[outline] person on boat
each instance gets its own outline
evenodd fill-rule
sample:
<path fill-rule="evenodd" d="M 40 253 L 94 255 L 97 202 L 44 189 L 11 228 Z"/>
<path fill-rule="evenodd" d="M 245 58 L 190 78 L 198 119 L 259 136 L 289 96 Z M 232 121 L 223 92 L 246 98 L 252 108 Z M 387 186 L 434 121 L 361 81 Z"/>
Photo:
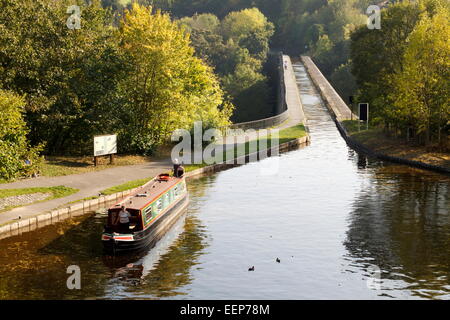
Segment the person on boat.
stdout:
<path fill-rule="evenodd" d="M 178 178 L 178 177 L 182 177 L 184 174 L 184 168 L 179 163 L 178 159 L 174 159 L 173 164 L 173 168 L 174 176 Z"/>
<path fill-rule="evenodd" d="M 120 229 L 123 232 L 129 232 L 131 214 L 126 210 L 125 206 L 122 206 L 118 216 L 119 219 Z"/>

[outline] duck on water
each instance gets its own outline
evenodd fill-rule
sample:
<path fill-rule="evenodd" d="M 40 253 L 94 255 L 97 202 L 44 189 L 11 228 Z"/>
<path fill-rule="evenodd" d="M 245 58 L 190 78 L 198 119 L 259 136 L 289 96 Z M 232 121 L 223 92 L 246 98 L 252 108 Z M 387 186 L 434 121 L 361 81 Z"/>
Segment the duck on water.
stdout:
<path fill-rule="evenodd" d="M 114 254 L 146 249 L 152 247 L 177 220 L 187 207 L 188 201 L 188 195 L 186 183 L 184 175 L 184 168 L 175 163 L 173 177 L 166 173 L 159 175 L 140 188 L 135 192 L 111 207 L 108 211 L 108 218 L 101 238 L 104 248 L 107 253 Z"/>

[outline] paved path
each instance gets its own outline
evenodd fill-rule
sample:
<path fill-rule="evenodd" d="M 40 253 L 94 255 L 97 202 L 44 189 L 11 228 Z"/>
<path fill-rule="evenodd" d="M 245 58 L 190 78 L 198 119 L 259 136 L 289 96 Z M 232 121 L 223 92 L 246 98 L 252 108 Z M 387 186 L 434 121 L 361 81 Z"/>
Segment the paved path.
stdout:
<path fill-rule="evenodd" d="M 287 63 L 287 70 L 285 70 L 286 101 L 287 105 L 290 115 L 289 119 L 283 126 L 283 128 L 291 127 L 300 123 L 306 124 L 306 119 L 301 101 L 299 90 L 297 84 L 295 75 L 291 60 L 289 56 L 283 55 L 283 63 Z"/>
<path fill-rule="evenodd" d="M 153 177 L 164 171 L 171 170 L 171 163 L 170 159 L 164 160 L 143 164 L 117 167 L 98 171 L 72 175 L 55 177 L 41 177 L 23 180 L 7 184 L 0 184 L 0 189 L 7 189 L 40 187 L 63 186 L 75 188 L 81 190 L 77 193 L 66 197 L 26 206 L 13 209 L 7 212 L 0 213 L 0 225 L 10 222 L 16 221 L 20 215 L 22 219 L 34 216 L 41 213 L 47 212 L 71 202 L 98 195 L 102 190 L 134 180 Z M 288 56 L 283 56 L 283 64 L 286 63 L 287 67 L 285 71 L 286 97 L 287 104 L 290 115 L 289 119 L 277 128 L 282 129 L 306 122 L 292 65 L 291 60 Z M 227 137 L 224 141 L 227 149 L 234 147 L 234 137 Z M 256 139 L 257 133 L 250 136 L 250 139 Z"/>

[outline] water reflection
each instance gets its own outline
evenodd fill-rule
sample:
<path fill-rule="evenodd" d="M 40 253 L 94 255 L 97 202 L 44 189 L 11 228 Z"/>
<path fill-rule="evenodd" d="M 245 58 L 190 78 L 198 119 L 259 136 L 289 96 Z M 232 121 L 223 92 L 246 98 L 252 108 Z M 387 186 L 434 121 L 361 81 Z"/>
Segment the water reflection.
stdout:
<path fill-rule="evenodd" d="M 415 295 L 428 298 L 439 297 L 449 297 L 450 289 L 449 285 L 450 267 L 450 218 L 448 210 L 450 206 L 449 195 L 449 181 L 446 177 L 438 178 L 438 176 L 421 171 L 415 174 L 401 167 L 394 165 L 374 170 L 369 182 L 365 184 L 353 203 L 353 210 L 349 217 L 350 223 L 345 245 L 351 255 L 356 258 L 357 263 L 369 262 L 380 267 L 383 272 L 383 278 L 387 280 L 399 280 L 395 290 L 408 289 Z"/>

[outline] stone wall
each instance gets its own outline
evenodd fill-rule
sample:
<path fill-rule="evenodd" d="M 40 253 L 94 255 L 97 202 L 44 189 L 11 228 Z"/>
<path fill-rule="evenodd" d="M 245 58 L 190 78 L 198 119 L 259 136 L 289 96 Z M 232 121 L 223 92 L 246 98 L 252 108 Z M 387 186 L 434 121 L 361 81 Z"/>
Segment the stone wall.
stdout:
<path fill-rule="evenodd" d="M 319 91 L 327 107 L 331 113 L 337 121 L 349 120 L 352 119 L 352 114 L 350 109 L 331 85 L 325 77 L 320 71 L 309 56 L 302 56 L 301 59 L 311 79 Z M 353 115 L 353 119 L 357 119 L 357 115 Z"/>

